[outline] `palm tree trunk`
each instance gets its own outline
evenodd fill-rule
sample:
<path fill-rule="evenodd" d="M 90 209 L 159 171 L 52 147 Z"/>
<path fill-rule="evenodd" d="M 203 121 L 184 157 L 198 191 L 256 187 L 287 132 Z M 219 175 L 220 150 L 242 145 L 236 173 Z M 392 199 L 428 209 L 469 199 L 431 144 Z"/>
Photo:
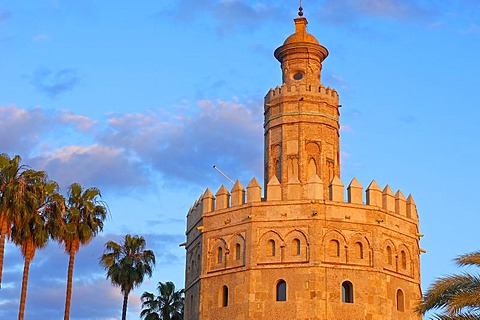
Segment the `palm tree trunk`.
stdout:
<path fill-rule="evenodd" d="M 73 272 L 75 256 L 75 252 L 72 248 L 70 251 L 70 255 L 68 269 L 67 287 L 66 292 L 66 298 L 65 307 L 64 320 L 69 320 L 72 290 Z"/>
<path fill-rule="evenodd" d="M 126 316 L 128 301 L 128 294 L 130 293 L 126 292 L 124 294 L 123 304 L 122 313 L 122 320 L 126 320 Z"/>
<path fill-rule="evenodd" d="M 5 240 L 6 236 L 5 233 L 1 232 L 0 237 L 0 290 L 1 288 L 3 271 L 4 250 L 5 248 Z"/>
<path fill-rule="evenodd" d="M 2 283 L 3 267 L 4 256 L 5 244 L 7 230 L 5 221 L 4 217 L 0 219 L 0 290 Z"/>
<path fill-rule="evenodd" d="M 18 320 L 23 320 L 24 318 L 24 314 L 26 301 L 27 289 L 29 270 L 30 263 L 33 255 L 33 248 L 31 248 L 32 244 L 26 243 L 25 256 L 24 269 L 22 283 L 21 298 L 20 302 Z"/>

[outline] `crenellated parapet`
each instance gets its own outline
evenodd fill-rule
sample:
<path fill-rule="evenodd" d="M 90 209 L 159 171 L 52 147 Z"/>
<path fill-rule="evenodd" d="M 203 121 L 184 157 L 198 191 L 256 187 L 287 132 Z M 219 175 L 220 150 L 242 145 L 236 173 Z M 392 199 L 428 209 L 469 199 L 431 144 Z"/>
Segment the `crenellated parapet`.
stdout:
<path fill-rule="evenodd" d="M 303 84 L 293 85 L 288 86 L 284 83 L 281 87 L 278 86 L 274 89 L 270 89 L 266 95 L 264 99 L 265 105 L 267 107 L 281 97 L 288 98 L 295 98 L 299 96 L 299 94 L 307 94 L 312 96 L 320 100 L 324 100 L 329 103 L 333 105 L 338 105 L 339 96 L 336 90 L 329 87 L 325 87 L 322 83 L 319 87 L 314 87 L 310 85 Z"/>
<path fill-rule="evenodd" d="M 342 203 L 360 206 L 374 207 L 390 214 L 417 221 L 418 216 L 415 202 L 411 194 L 406 199 L 401 190 L 393 192 L 388 184 L 382 189 L 373 179 L 364 192 L 363 187 L 357 179 L 353 178 L 346 188 L 344 184 L 336 175 L 329 184 L 328 198 L 324 197 L 323 187 L 324 185 L 322 181 L 317 175 L 313 175 L 309 180 L 306 186 L 305 198 L 299 192 L 297 196 L 288 197 L 286 200 L 282 198 L 282 188 L 275 175 L 267 185 L 267 196 L 262 199 L 262 189 L 256 178 L 252 179 L 245 189 L 238 179 L 230 191 L 223 184 L 218 190 L 215 195 L 207 188 L 203 195 L 194 203 L 189 212 L 187 218 L 187 230 L 192 229 L 201 220 L 203 216 L 222 212 L 227 209 L 263 202 L 264 203 L 284 201 L 299 201 L 306 200 L 312 202 L 337 204 Z M 294 187 L 289 190 L 295 190 Z"/>

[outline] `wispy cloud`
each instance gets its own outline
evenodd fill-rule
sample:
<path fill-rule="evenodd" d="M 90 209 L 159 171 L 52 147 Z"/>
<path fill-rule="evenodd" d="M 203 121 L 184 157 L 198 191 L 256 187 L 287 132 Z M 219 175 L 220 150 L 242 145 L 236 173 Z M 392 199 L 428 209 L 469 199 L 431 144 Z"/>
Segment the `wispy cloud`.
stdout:
<path fill-rule="evenodd" d="M 473 34 L 479 34 L 480 32 L 480 24 L 476 23 L 471 23 L 470 25 L 459 32 L 459 33 L 464 35 Z"/>
<path fill-rule="evenodd" d="M 0 23 L 5 21 L 9 19 L 10 19 L 11 15 L 11 13 L 10 12 L 5 10 L 0 6 Z"/>
<path fill-rule="evenodd" d="M 32 39 L 35 41 L 40 42 L 44 41 L 49 40 L 49 36 L 48 35 L 41 33 L 37 33 L 39 34 L 34 35 Z"/>
<path fill-rule="evenodd" d="M 383 18 L 397 20 L 423 20 L 434 17 L 438 14 L 436 5 L 426 1 L 404 0 L 326 0 L 319 9 L 320 14 L 329 21 L 338 24 L 351 25 L 364 18 Z"/>
<path fill-rule="evenodd" d="M 81 131 L 88 131 L 98 122 L 86 116 L 82 115 L 74 114 L 70 112 L 64 112 L 66 113 L 60 114 L 57 118 L 57 120 L 62 123 L 75 126 L 75 128 Z"/>
<path fill-rule="evenodd" d="M 79 78 L 75 69 L 67 68 L 61 69 L 57 71 L 52 70 L 47 68 L 39 68 L 30 76 L 31 84 L 33 85 L 40 91 L 46 94 L 51 97 L 55 97 L 61 94 L 71 90 L 79 83 Z"/>
<path fill-rule="evenodd" d="M 277 21 L 287 17 L 288 13 L 282 7 L 282 1 L 277 2 L 263 1 L 227 0 L 220 1 L 214 0 L 182 0 L 177 1 L 172 13 L 176 18 L 193 20 L 197 15 L 205 13 L 209 14 L 218 24 L 218 33 L 222 35 L 235 30 L 253 30 L 257 27 L 267 22 Z"/>

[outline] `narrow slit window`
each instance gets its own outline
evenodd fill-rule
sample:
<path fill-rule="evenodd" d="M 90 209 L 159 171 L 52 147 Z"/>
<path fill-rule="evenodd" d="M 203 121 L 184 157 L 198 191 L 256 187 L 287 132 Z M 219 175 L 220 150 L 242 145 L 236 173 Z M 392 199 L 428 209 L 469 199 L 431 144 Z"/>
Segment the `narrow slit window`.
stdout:
<path fill-rule="evenodd" d="M 397 311 L 403 312 L 405 308 L 405 302 L 403 290 L 399 289 L 397 291 L 396 301 L 397 299 Z"/>
<path fill-rule="evenodd" d="M 276 301 L 286 301 L 286 290 L 287 290 L 286 286 L 286 282 L 284 280 L 280 280 L 277 282 L 276 289 Z"/>
<path fill-rule="evenodd" d="M 220 246 L 217 250 L 217 263 L 222 263 L 223 259 L 223 251 L 221 247 Z"/>
<path fill-rule="evenodd" d="M 225 284 L 224 286 L 222 286 L 220 293 L 220 297 L 221 301 L 219 305 L 222 307 L 227 307 L 228 305 L 228 288 Z"/>
<path fill-rule="evenodd" d="M 276 252 L 275 253 L 276 249 L 275 242 L 274 240 L 269 240 L 267 244 L 267 255 L 270 256 L 275 256 Z"/>
<path fill-rule="evenodd" d="M 354 246 L 355 252 L 355 257 L 358 259 L 363 259 L 364 257 L 363 246 L 361 242 L 356 242 Z"/>
<path fill-rule="evenodd" d="M 401 253 L 401 266 L 403 270 L 404 268 L 404 271 L 407 267 L 407 261 L 406 252 L 402 250 Z"/>
<path fill-rule="evenodd" d="M 239 243 L 238 242 L 235 246 L 235 258 L 236 260 L 240 260 L 241 258 L 241 247 Z"/>
<path fill-rule="evenodd" d="M 353 303 L 353 286 L 351 282 L 350 281 L 346 281 L 342 283 L 342 302 L 345 303 Z"/>
<path fill-rule="evenodd" d="M 392 265 L 392 250 L 390 246 L 387 246 L 387 261 L 388 265 Z"/>
<path fill-rule="evenodd" d="M 301 243 L 299 239 L 294 239 L 292 242 L 292 255 L 296 255 L 296 256 L 300 255 L 301 251 Z"/>

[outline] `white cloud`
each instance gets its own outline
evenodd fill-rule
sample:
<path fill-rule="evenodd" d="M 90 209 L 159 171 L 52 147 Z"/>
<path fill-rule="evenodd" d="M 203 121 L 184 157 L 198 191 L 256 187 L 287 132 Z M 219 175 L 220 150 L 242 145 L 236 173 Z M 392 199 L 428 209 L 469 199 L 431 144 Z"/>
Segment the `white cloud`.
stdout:
<path fill-rule="evenodd" d="M 57 120 L 65 124 L 70 124 L 74 126 L 78 129 L 82 131 L 87 131 L 91 129 L 97 122 L 90 118 L 86 116 L 74 114 L 70 112 L 66 112 L 62 114 L 60 114 L 57 118 Z"/>

